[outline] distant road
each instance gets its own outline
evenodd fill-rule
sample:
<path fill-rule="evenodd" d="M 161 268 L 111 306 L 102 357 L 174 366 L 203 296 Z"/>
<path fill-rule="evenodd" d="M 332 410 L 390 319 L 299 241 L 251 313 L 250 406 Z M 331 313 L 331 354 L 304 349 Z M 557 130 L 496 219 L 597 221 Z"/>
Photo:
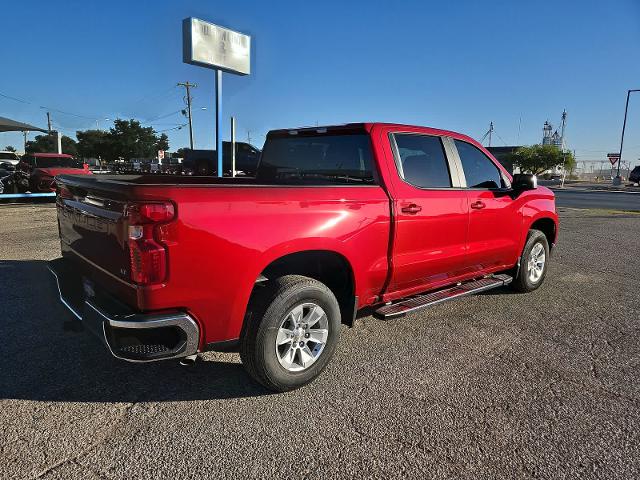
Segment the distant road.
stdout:
<path fill-rule="evenodd" d="M 597 191 L 566 189 L 567 190 L 553 189 L 556 196 L 556 204 L 560 207 L 576 208 L 601 209 L 626 210 L 640 211 L 640 193 L 630 192 L 619 192 Z"/>

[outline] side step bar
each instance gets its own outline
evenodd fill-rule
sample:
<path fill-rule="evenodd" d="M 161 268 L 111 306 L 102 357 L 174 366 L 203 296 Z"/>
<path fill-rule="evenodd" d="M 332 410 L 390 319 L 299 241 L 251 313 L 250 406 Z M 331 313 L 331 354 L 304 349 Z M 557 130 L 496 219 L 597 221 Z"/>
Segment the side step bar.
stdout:
<path fill-rule="evenodd" d="M 511 276 L 504 274 L 499 274 L 483 278 L 478 280 L 466 282 L 458 285 L 433 292 L 411 297 L 393 304 L 383 306 L 375 311 L 375 315 L 384 319 L 390 319 L 423 308 L 441 303 L 450 300 L 478 293 L 509 284 L 514 280 Z"/>

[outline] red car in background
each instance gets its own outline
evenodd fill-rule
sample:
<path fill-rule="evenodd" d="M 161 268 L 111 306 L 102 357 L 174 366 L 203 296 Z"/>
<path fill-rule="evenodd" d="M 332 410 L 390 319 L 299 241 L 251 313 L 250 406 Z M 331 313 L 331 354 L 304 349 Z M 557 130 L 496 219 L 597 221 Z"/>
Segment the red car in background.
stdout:
<path fill-rule="evenodd" d="M 35 153 L 24 155 L 21 160 L 16 169 L 17 183 L 19 191 L 23 193 L 29 191 L 33 193 L 54 192 L 55 188 L 54 177 L 61 174 L 86 175 L 91 174 L 87 164 L 84 164 L 71 155 L 54 153 Z"/>

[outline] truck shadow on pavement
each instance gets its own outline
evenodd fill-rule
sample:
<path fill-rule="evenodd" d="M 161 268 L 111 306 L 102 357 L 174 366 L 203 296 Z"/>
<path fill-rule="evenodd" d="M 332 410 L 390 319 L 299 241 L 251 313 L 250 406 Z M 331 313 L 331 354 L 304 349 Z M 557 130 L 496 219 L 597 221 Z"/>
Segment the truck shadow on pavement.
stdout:
<path fill-rule="evenodd" d="M 20 399 L 40 401 L 81 402 L 144 402 L 205 400 L 260 396 L 271 393 L 253 381 L 245 372 L 236 354 L 206 354 L 205 359 L 190 367 L 185 367 L 172 360 L 147 364 L 134 364 L 120 361 L 112 357 L 102 344 L 87 331 L 75 332 L 65 328 L 72 315 L 60 304 L 44 260 L 24 261 L 0 261 L 0 353 L 3 363 L 0 369 L 0 399 Z"/>

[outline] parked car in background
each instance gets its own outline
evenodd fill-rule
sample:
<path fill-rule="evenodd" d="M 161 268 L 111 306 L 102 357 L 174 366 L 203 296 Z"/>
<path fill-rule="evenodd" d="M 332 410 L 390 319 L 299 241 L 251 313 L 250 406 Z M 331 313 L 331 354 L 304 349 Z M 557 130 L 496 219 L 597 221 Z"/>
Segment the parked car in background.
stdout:
<path fill-rule="evenodd" d="M 552 190 L 537 186 L 535 175 L 510 175 L 479 142 L 459 133 L 423 127 L 376 123 L 362 123 L 327 127 L 280 130 L 269 132 L 254 178 L 141 175 L 79 177 L 63 175 L 57 179 L 58 224 L 63 257 L 50 263 L 63 303 L 107 345 L 114 357 L 135 362 L 190 357 L 201 351 L 238 348 L 245 367 L 255 380 L 275 391 L 289 390 L 310 382 L 325 368 L 336 348 L 342 323 L 351 324 L 359 309 L 372 308 L 379 317 L 392 318 L 423 307 L 509 284 L 522 293 L 536 290 L 544 281 L 559 225 Z M 429 339 L 411 339 L 410 326 L 399 326 L 397 335 L 408 340 L 428 343 Z"/>
<path fill-rule="evenodd" d="M 24 155 L 16 168 L 17 187 L 20 192 L 42 193 L 55 191 L 54 177 L 61 174 L 78 175 L 90 175 L 91 173 L 87 165 L 67 154 L 47 153 L 35 153 Z"/>
<path fill-rule="evenodd" d="M 191 150 L 187 149 L 184 154 L 183 167 L 183 171 L 192 171 L 196 175 L 212 176 L 217 174 L 217 159 L 216 150 Z M 236 149 L 235 168 L 236 172 L 240 171 L 249 176 L 255 175 L 261 151 L 252 145 L 244 142 L 236 142 Z M 231 146 L 231 142 L 224 141 L 223 144 L 223 172 L 225 176 L 230 175 L 232 169 Z"/>
<path fill-rule="evenodd" d="M 630 172 L 629 177 L 629 181 L 633 183 L 640 183 L 640 165 L 638 166 L 637 166 Z"/>
<path fill-rule="evenodd" d="M 15 174 L 16 170 L 15 165 L 5 160 L 0 160 L 0 194 L 7 193 L 17 193 L 16 179 Z"/>
<path fill-rule="evenodd" d="M 182 164 L 183 158 L 175 158 L 169 157 L 162 160 L 161 166 L 161 173 L 169 175 L 182 175 Z"/>
<path fill-rule="evenodd" d="M 0 151 L 0 162 L 4 162 L 9 163 L 15 166 L 16 165 L 18 164 L 20 160 L 20 156 L 14 152 L 10 151 Z"/>

